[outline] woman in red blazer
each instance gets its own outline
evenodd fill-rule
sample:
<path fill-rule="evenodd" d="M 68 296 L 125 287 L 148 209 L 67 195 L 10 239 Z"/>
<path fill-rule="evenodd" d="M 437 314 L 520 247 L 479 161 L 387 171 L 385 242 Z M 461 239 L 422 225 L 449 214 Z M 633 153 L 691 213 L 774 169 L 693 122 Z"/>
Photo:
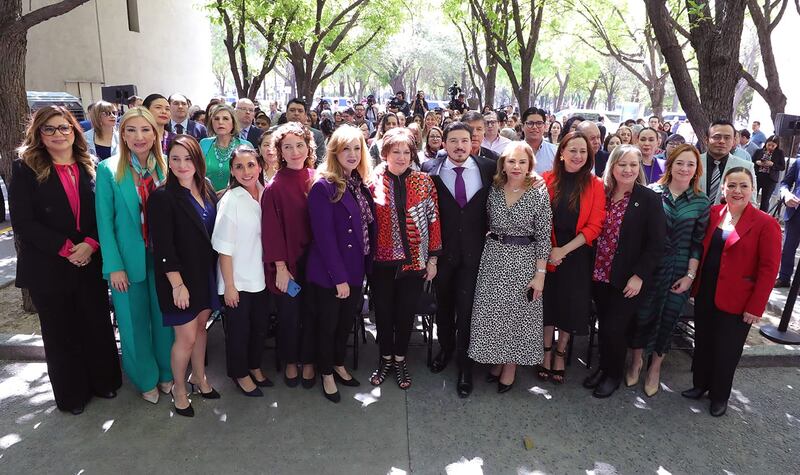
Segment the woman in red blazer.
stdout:
<path fill-rule="evenodd" d="M 548 272 L 543 295 L 544 331 L 544 357 L 542 366 L 538 369 L 538 377 L 543 380 L 551 379 L 558 384 L 563 383 L 567 343 L 572 334 L 585 334 L 588 328 L 591 297 L 591 281 L 593 266 L 592 244 L 599 235 L 605 218 L 605 193 L 602 181 L 593 175 L 594 160 L 592 149 L 586 136 L 576 132 L 570 132 L 560 142 L 552 170 L 543 174 L 549 192 L 553 214 L 552 250 L 548 260 Z M 556 327 L 560 331 L 554 359 L 550 356 Z"/>
<path fill-rule="evenodd" d="M 781 242 L 781 230 L 776 220 L 749 204 L 754 190 L 754 178 L 751 171 L 740 166 L 728 170 L 723 179 L 723 192 L 726 203 L 712 207 L 709 224 L 704 241 L 704 253 L 694 286 L 695 304 L 695 348 L 693 366 L 693 388 L 682 392 L 683 397 L 699 399 L 708 391 L 711 400 L 710 411 L 713 416 L 721 416 L 725 413 L 735 371 L 742 353 L 743 346 L 752 324 L 760 319 L 765 309 L 779 267 Z"/>

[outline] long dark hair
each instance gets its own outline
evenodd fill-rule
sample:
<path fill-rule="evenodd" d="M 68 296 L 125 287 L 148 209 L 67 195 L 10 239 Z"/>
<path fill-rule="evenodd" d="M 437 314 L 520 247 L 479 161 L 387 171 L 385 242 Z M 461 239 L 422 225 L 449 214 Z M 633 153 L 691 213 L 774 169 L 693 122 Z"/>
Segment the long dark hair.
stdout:
<path fill-rule="evenodd" d="M 594 154 L 588 139 L 586 136 L 579 132 L 571 132 L 565 135 L 559 144 L 553 165 L 553 174 L 555 179 L 552 184 L 554 191 L 554 195 L 553 204 L 557 203 L 561 196 L 561 189 L 560 184 L 566 173 L 565 162 L 562 158 L 563 151 L 573 139 L 580 139 L 585 142 L 587 149 L 587 158 L 586 162 L 577 173 L 576 180 L 576 185 L 568 199 L 569 208 L 573 210 L 578 210 L 581 196 L 584 190 L 589 186 L 591 178 L 591 172 L 594 167 Z"/>
<path fill-rule="evenodd" d="M 195 168 L 195 172 L 193 180 L 201 197 L 212 199 L 215 196 L 212 188 L 206 178 L 206 163 L 198 142 L 193 136 L 185 134 L 181 134 L 174 137 L 170 143 L 167 150 L 167 162 L 169 163 L 169 155 L 175 146 L 181 146 L 186 149 Z M 168 166 L 166 182 L 165 186 L 180 186 L 178 179 Z"/>
<path fill-rule="evenodd" d="M 232 170 L 235 159 L 242 155 L 249 154 L 253 155 L 262 170 L 258 177 L 258 181 L 263 187 L 265 184 L 265 180 L 263 172 L 266 165 L 263 157 L 254 149 L 250 146 L 245 144 L 239 146 L 231 153 L 231 157 L 229 161 L 229 183 L 226 191 L 241 186 L 237 179 L 233 175 Z"/>
<path fill-rule="evenodd" d="M 88 150 L 88 146 L 81 128 L 79 124 L 71 112 L 63 106 L 51 105 L 37 110 L 26 128 L 24 141 L 17 151 L 20 159 L 34 171 L 38 182 L 44 182 L 49 176 L 52 169 L 52 158 L 44 145 L 41 138 L 42 134 L 40 129 L 53 117 L 60 116 L 64 118 L 71 127 L 74 140 L 72 147 L 73 157 L 85 170 L 90 177 L 95 178 L 95 167 Z M 61 133 L 56 131 L 57 135 Z"/>

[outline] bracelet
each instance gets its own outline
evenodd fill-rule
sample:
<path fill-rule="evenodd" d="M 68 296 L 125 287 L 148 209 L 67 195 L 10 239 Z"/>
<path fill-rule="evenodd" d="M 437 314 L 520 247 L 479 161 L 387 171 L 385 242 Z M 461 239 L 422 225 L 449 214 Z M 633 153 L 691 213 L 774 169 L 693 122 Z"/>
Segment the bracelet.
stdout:
<path fill-rule="evenodd" d="M 184 286 L 184 284 L 182 283 L 177 286 L 173 287 L 172 286 L 172 290 L 175 290 L 180 288 Z"/>
<path fill-rule="evenodd" d="M 690 280 L 695 280 L 695 278 L 696 274 L 688 270 L 686 276 L 690 278 Z"/>
<path fill-rule="evenodd" d="M 536 273 L 539 273 L 546 274 L 547 270 L 542 268 L 537 268 L 536 271 Z"/>

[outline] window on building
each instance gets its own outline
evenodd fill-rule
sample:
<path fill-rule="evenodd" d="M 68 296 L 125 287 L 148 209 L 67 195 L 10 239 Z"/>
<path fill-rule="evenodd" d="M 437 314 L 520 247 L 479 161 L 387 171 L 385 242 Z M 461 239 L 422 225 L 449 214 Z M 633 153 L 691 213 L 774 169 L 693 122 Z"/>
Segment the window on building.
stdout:
<path fill-rule="evenodd" d="M 138 4 L 138 0 L 127 0 L 127 12 L 129 31 L 136 32 L 140 31 L 139 23 Z"/>

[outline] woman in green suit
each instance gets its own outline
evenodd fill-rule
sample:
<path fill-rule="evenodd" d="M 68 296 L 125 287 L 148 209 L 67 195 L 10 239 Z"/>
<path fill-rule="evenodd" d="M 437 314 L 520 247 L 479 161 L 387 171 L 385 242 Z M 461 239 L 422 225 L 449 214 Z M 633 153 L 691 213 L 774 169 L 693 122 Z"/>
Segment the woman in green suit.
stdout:
<path fill-rule="evenodd" d="M 206 175 L 210 180 L 215 191 L 220 192 L 227 188 L 230 175 L 230 168 L 229 163 L 233 152 L 241 145 L 248 145 L 251 149 L 255 147 L 248 141 L 240 137 L 241 129 L 233 109 L 229 104 L 219 104 L 212 108 L 207 120 L 209 137 L 200 140 L 200 146 L 206 162 Z"/>
<path fill-rule="evenodd" d="M 149 245 L 146 208 L 149 194 L 165 180 L 166 166 L 156 132 L 157 128 L 155 118 L 144 108 L 136 107 L 128 110 L 120 121 L 120 153 L 101 162 L 97 169 L 96 188 L 96 210 L 104 277 L 111 284 L 112 298 L 119 327 L 122 350 L 123 369 L 147 402 L 158 403 L 159 390 L 167 394 L 172 388 L 170 353 L 173 340 L 173 328 L 164 326 L 155 288 L 153 253 Z"/>

